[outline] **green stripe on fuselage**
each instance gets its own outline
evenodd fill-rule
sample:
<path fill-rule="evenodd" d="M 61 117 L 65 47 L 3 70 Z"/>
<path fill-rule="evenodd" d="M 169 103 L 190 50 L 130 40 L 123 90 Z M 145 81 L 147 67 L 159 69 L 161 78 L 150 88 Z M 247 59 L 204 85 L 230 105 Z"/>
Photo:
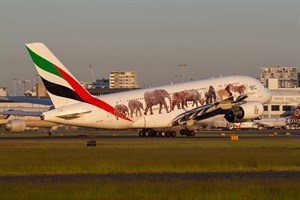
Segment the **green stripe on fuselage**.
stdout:
<path fill-rule="evenodd" d="M 26 47 L 32 59 L 35 64 L 35 65 L 44 70 L 50 73 L 58 76 L 64 79 L 63 77 L 55 67 L 54 64 L 53 64 L 47 60 L 38 55 L 30 49 L 31 48 Z"/>

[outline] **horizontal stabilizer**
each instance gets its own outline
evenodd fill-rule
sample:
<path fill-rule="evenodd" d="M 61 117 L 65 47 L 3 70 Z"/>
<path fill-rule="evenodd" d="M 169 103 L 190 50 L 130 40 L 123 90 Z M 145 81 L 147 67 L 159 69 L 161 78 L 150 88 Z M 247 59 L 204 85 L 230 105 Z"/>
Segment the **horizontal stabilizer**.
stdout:
<path fill-rule="evenodd" d="M 92 112 L 90 111 L 83 111 L 79 112 L 71 113 L 55 116 L 57 117 L 68 120 L 69 119 L 75 119 L 80 117 L 84 115 L 85 114 Z"/>

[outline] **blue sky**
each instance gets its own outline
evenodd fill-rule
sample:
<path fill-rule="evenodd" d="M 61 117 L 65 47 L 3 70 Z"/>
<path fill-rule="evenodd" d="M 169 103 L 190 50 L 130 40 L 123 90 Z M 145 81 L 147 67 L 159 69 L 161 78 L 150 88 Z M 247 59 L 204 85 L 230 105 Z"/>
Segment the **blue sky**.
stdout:
<path fill-rule="evenodd" d="M 12 95 L 13 78 L 24 79 L 35 79 L 37 74 L 24 45 L 30 42 L 43 42 L 80 81 L 91 81 L 87 65 L 91 64 L 96 78 L 108 77 L 109 72 L 113 70 L 133 70 L 137 72 L 140 84 L 155 86 L 166 84 L 180 82 L 181 69 L 178 65 L 187 63 L 188 67 L 184 71 L 185 80 L 209 78 L 215 76 L 237 74 L 259 77 L 260 67 L 277 65 L 299 67 L 300 63 L 300 0 L 252 0 L 168 1 L 146 1 L 140 0 L 106 1 L 38 0 L 0 0 L 0 86 L 6 86 Z"/>

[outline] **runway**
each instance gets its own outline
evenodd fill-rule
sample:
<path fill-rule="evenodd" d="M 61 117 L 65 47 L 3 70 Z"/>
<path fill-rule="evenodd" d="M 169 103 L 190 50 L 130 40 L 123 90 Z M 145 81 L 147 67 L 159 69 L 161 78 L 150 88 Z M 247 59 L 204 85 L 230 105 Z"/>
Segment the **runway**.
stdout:
<path fill-rule="evenodd" d="M 300 171 L 288 172 L 274 172 L 268 171 L 270 172 L 210 172 L 176 173 L 141 173 L 119 174 L 77 174 L 55 175 L 37 175 L 27 176 L 29 175 L 21 176 L 0 176 L 0 182 L 11 182 L 18 181 L 33 182 L 38 181 L 49 182 L 70 181 L 93 180 L 110 180 L 114 181 L 143 180 L 174 180 L 178 179 L 183 180 L 189 180 L 212 179 L 245 179 L 249 178 L 254 179 L 277 179 L 282 178 L 287 179 L 292 178 L 300 180 Z"/>
<path fill-rule="evenodd" d="M 171 139 L 184 140 L 191 139 L 195 140 L 210 139 L 214 140 L 218 139 L 222 139 L 226 140 L 232 135 L 238 135 L 242 139 L 269 139 L 271 140 L 275 138 L 290 139 L 300 139 L 300 130 L 280 130 L 272 129 L 268 130 L 235 130 L 231 131 L 213 130 L 198 131 L 194 137 L 190 137 L 182 136 L 177 133 L 176 137 L 138 137 L 138 131 L 134 130 L 129 131 L 111 130 L 89 130 L 85 131 L 81 130 L 65 131 L 61 131 L 53 133 L 50 137 L 47 133 L 40 131 L 35 132 L 35 131 L 24 133 L 16 134 L 12 134 L 7 131 L 0 133 L 0 140 L 62 140 L 85 139 L 103 139 L 112 140 L 116 139 L 125 140 L 139 140 L 162 139 L 166 140 Z"/>

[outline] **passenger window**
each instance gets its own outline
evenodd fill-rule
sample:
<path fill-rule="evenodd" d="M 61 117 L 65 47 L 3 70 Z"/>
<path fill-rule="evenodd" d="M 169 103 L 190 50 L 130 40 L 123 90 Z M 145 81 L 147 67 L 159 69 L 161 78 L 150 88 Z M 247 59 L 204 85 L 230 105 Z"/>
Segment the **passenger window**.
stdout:
<path fill-rule="evenodd" d="M 279 111 L 279 105 L 272 105 L 271 107 L 272 111 Z"/>
<path fill-rule="evenodd" d="M 291 109 L 292 111 L 291 106 L 283 106 L 282 109 L 284 111 L 291 111 Z"/>

